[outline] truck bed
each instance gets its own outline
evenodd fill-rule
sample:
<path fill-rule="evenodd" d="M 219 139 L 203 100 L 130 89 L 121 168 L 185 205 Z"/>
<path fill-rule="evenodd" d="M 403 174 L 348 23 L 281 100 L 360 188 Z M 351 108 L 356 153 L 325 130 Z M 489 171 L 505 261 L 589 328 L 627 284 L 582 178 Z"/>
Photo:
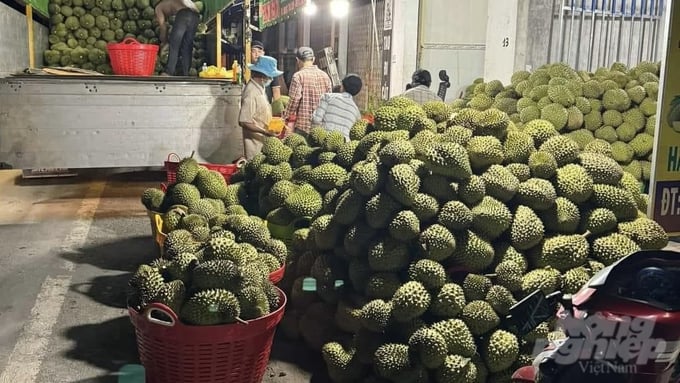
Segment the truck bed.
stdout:
<path fill-rule="evenodd" d="M 194 151 L 196 160 L 213 163 L 229 163 L 243 155 L 242 131 L 238 125 L 241 85 L 232 85 L 229 80 L 179 77 L 161 77 L 18 75 L 0 79 L 0 161 L 19 169 L 40 168 L 89 168 L 161 166 L 171 152 L 183 157 Z"/>

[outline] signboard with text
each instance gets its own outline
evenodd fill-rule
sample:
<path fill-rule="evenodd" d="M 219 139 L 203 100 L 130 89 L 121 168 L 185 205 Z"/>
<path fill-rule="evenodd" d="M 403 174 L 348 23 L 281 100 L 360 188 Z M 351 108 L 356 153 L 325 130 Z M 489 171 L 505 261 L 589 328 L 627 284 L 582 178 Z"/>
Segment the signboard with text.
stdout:
<path fill-rule="evenodd" d="M 385 0 L 384 5 L 383 32 L 382 73 L 381 95 L 383 100 L 388 100 L 390 96 L 391 67 L 392 55 L 393 15 L 393 0 Z"/>
<path fill-rule="evenodd" d="M 680 15 L 680 9 L 677 2 L 669 2 L 668 7 L 669 16 L 666 23 L 668 30 L 668 43 L 660 86 L 657 117 L 654 158 L 654 171 L 650 184 L 650 193 L 651 201 L 649 214 L 651 218 L 658 222 L 671 236 L 680 235 L 680 69 Z"/>
<path fill-rule="evenodd" d="M 276 24 L 282 21 L 287 17 L 306 5 L 306 0 L 261 0 L 259 7 L 259 27 L 262 29 Z"/>

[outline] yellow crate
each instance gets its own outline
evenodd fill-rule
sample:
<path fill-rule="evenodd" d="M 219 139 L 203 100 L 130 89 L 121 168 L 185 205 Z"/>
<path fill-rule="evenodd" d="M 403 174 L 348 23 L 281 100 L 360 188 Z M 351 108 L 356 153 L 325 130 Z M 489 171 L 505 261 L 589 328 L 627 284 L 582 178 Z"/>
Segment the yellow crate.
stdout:
<path fill-rule="evenodd" d="M 151 227 L 152 231 L 152 237 L 158 246 L 162 256 L 163 248 L 163 244 L 167 235 L 163 233 L 163 217 L 162 213 L 147 210 L 147 214 L 150 220 Z"/>

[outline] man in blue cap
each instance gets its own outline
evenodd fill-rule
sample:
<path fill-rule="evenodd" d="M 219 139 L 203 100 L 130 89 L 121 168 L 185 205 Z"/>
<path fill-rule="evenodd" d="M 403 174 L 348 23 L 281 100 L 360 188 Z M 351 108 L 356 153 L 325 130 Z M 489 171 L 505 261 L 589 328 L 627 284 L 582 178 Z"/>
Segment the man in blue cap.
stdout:
<path fill-rule="evenodd" d="M 272 111 L 266 95 L 265 88 L 269 86 L 274 78 L 278 77 L 283 73 L 277 69 L 277 61 L 273 57 L 267 56 L 260 56 L 255 64 L 250 64 L 251 78 L 242 91 L 241 108 L 239 116 L 239 124 L 243 129 L 245 156 L 247 160 L 251 160 L 256 155 L 260 153 L 264 140 L 269 136 L 276 136 L 267 129 L 272 119 Z"/>

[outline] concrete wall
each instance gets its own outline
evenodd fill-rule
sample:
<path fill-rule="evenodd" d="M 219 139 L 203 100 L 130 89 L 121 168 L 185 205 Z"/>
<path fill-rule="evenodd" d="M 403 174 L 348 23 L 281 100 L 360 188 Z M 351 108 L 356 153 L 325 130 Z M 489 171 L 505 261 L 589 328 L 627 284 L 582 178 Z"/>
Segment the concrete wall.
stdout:
<path fill-rule="evenodd" d="M 582 22 L 577 8 L 573 23 L 569 10 L 565 10 L 560 29 L 559 3 L 580 5 L 580 1 L 540 0 L 506 0 L 502 1 L 455 0 L 455 6 L 451 6 L 451 0 L 420 0 L 418 57 L 417 66 L 430 70 L 434 78 L 440 69 L 446 69 L 449 73 L 452 85 L 446 100 L 451 99 L 461 87 L 465 87 L 478 77 L 484 77 L 488 80 L 498 79 L 507 84 L 512 73 L 519 70 L 533 70 L 547 63 L 563 61 L 581 70 L 592 70 L 619 61 L 631 66 L 645 60 L 662 60 L 665 46 L 662 17 L 655 35 L 651 32 L 653 25 L 649 19 L 641 21 L 641 0 L 636 3 L 633 20 L 616 16 L 615 21 L 601 21 L 601 15 L 593 22 L 588 14 Z M 407 80 L 405 69 L 402 73 L 404 84 Z M 591 23 L 595 26 L 591 43 Z M 417 17 L 412 12 L 408 21 Z M 627 2 L 629 14 L 632 2 Z M 605 27 L 600 34 L 600 26 Z M 650 13 L 648 4 L 646 14 Z M 504 43 L 505 36 L 509 42 Z"/>
<path fill-rule="evenodd" d="M 23 70 L 29 66 L 28 44 L 27 33 L 27 25 L 25 15 L 19 12 L 5 4 L 0 2 L 0 77 Z M 48 48 L 48 28 L 34 21 L 35 54 L 36 66 L 42 66 L 43 51 Z"/>
<path fill-rule="evenodd" d="M 529 0 L 531 9 L 526 20 L 529 28 L 526 65 L 535 68 L 548 62 L 566 62 L 579 70 L 587 70 L 591 71 L 603 66 L 609 66 L 616 61 L 632 66 L 641 61 L 650 60 L 654 61 L 662 59 L 663 43 L 663 23 L 659 22 L 656 27 L 657 33 L 653 34 L 653 24 L 649 18 L 641 20 L 641 1 L 637 1 L 634 18 L 617 16 L 603 20 L 600 12 L 593 18 L 592 13 L 586 11 L 583 18 L 578 10 L 579 2 L 574 2 L 577 6 L 572 18 L 571 1 L 565 1 L 566 10 L 560 18 L 559 0 Z M 627 2 L 628 6 L 627 13 L 630 13 L 631 2 Z M 553 4 L 555 4 L 555 10 L 553 14 Z M 649 6 L 645 13 L 650 12 Z"/>
<path fill-rule="evenodd" d="M 375 20 L 378 33 L 378 41 L 375 41 L 375 33 L 372 6 L 370 2 L 363 2 L 353 1 L 348 22 L 347 73 L 357 73 L 362 77 L 364 85 L 361 92 L 355 97 L 358 107 L 363 110 L 368 109 L 375 103 L 379 101 L 382 70 L 381 63 L 384 0 L 377 0 Z"/>

